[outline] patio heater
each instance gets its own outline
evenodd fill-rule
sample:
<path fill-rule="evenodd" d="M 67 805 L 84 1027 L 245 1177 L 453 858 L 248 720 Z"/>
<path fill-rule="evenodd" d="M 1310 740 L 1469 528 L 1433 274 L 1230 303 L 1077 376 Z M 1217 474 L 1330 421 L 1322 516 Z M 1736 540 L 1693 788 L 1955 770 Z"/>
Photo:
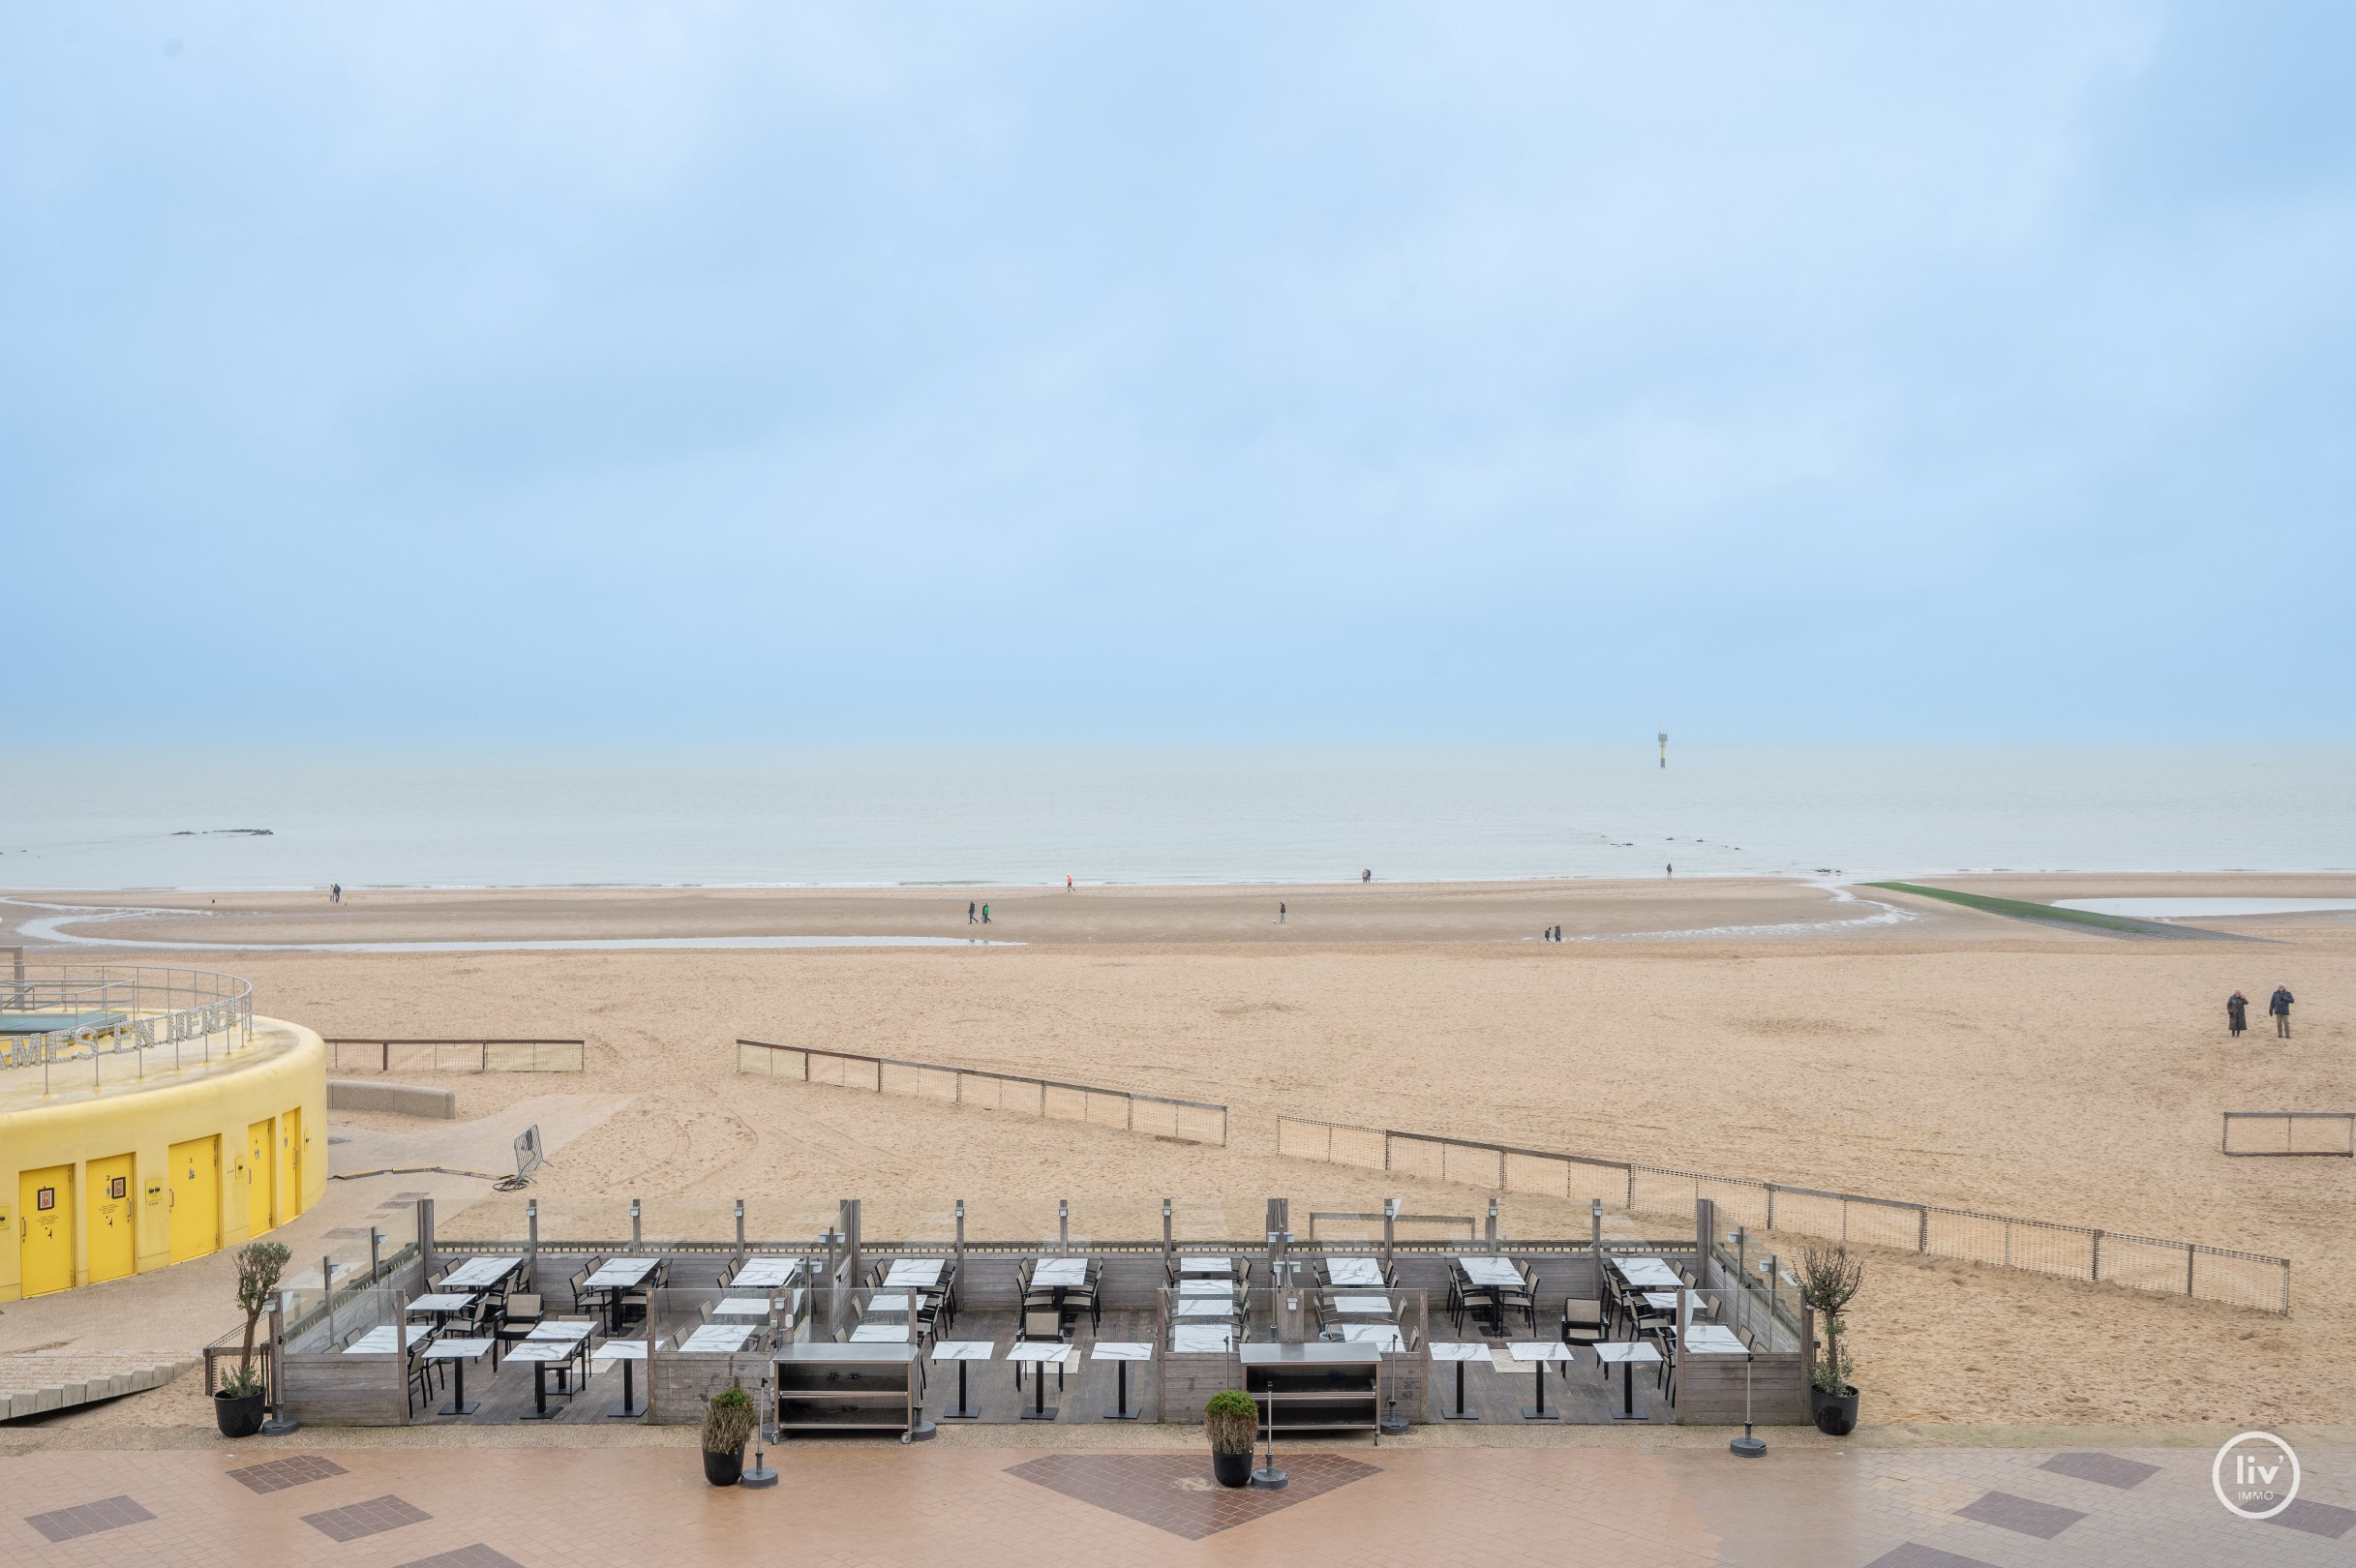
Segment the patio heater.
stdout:
<path fill-rule="evenodd" d="M 1264 1423 L 1265 1447 L 1262 1466 L 1251 1474 L 1250 1484 L 1254 1489 L 1269 1491 L 1283 1490 L 1288 1486 L 1288 1474 L 1276 1467 L 1274 1461 L 1274 1414 L 1276 1403 L 1272 1391 L 1266 1404 Z M 1289 1283 L 1277 1284 L 1278 1301 L 1286 1312 L 1298 1313 L 1300 1301 L 1298 1287 Z M 1281 1230 L 1270 1230 L 1269 1245 L 1272 1259 L 1281 1257 L 1284 1235 Z"/>
<path fill-rule="evenodd" d="M 775 1487 L 778 1480 L 777 1472 L 765 1463 L 765 1442 L 771 1439 L 770 1424 L 775 1416 L 775 1403 L 770 1392 L 771 1363 L 765 1363 L 761 1380 L 761 1414 L 756 1426 L 754 1462 L 741 1472 L 739 1485 L 746 1489 L 762 1490 Z"/>
<path fill-rule="evenodd" d="M 1745 1409 L 1744 1435 L 1730 1442 L 1730 1452 L 1738 1457 L 1753 1459 L 1766 1456 L 1767 1448 L 1765 1442 L 1754 1435 L 1752 1419 L 1751 1391 L 1753 1353 L 1745 1352 Z"/>

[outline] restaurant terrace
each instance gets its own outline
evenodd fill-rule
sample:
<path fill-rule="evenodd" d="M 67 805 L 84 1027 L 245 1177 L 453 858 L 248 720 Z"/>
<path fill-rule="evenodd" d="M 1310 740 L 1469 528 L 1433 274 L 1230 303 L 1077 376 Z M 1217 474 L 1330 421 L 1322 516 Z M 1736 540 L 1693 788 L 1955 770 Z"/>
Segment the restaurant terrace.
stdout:
<path fill-rule="evenodd" d="M 708 1396 L 734 1383 L 752 1393 L 777 1441 L 862 1434 L 912 1441 L 950 1422 L 1201 1422 L 1204 1401 L 1224 1387 L 1250 1391 L 1271 1437 L 1379 1438 L 1415 1423 L 1458 1420 L 1541 1428 L 1574 1423 L 1784 1424 L 1807 1421 L 1805 1361 L 1816 1329 L 1788 1267 L 1701 1200 L 1686 1234 L 1643 1240 L 1605 1236 L 1598 1205 L 1584 1235 L 1520 1236 L 1506 1197 L 1472 1215 L 1417 1215 L 1327 1199 L 955 1202 L 932 1215 L 894 1214 L 896 1235 L 870 1235 L 860 1199 L 662 1204 L 498 1195 L 438 1221 L 432 1198 L 393 1202 L 366 1232 L 345 1232 L 331 1254 L 300 1260 L 267 1317 L 269 1396 L 284 1416 L 314 1424 L 697 1423 Z M 208 1372 L 236 1349 L 227 1339 L 208 1352 Z"/>

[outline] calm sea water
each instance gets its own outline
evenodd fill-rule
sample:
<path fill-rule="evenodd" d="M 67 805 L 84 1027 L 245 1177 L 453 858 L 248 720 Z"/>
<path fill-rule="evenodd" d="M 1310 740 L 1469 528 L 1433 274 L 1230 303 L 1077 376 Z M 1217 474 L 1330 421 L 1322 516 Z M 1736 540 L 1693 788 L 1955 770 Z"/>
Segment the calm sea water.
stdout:
<path fill-rule="evenodd" d="M 1649 747 L 1488 750 L 839 751 L 798 754 L 125 755 L 0 768 L 0 887 L 74 889 L 425 886 L 1039 884 L 1277 882 L 1482 879 L 1731 874 L 1903 875 L 1975 869 L 2356 869 L 2356 746 L 2125 750 L 1735 747 L 1677 743 L 1664 771 Z"/>

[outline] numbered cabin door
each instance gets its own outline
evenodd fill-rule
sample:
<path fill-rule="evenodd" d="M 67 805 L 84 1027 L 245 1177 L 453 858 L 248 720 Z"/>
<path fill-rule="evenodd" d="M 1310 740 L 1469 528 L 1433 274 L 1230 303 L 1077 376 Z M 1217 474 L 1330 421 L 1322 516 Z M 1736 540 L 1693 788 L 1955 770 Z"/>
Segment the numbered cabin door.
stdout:
<path fill-rule="evenodd" d="M 129 1276 L 135 1272 L 136 1248 L 134 1155 L 126 1154 L 87 1161 L 85 1169 L 85 1201 L 88 1211 L 86 1248 L 89 1282 L 93 1283 Z"/>
<path fill-rule="evenodd" d="M 172 1145 L 169 1152 L 169 1256 L 174 1263 L 217 1251 L 220 1240 L 220 1139 L 218 1134 Z"/>
<path fill-rule="evenodd" d="M 250 1237 L 259 1236 L 274 1227 L 277 1183 L 275 1119 L 265 1119 L 249 1126 L 245 1163 L 248 1231 Z"/>
<path fill-rule="evenodd" d="M 304 1211 L 304 1138 L 301 1109 L 298 1105 L 280 1115 L 281 1138 L 286 1150 L 287 1184 L 283 1208 L 284 1218 L 289 1221 Z"/>
<path fill-rule="evenodd" d="M 25 1298 L 66 1289 L 74 1284 L 72 1212 L 72 1165 L 62 1165 L 20 1172 L 18 1204 L 21 1293 Z"/>

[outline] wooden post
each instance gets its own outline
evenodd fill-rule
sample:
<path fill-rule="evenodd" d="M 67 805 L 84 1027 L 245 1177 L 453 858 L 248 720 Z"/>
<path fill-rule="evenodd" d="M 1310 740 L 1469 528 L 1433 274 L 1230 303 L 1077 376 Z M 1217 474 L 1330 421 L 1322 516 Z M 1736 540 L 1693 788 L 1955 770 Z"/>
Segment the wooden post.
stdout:
<path fill-rule="evenodd" d="M 1396 1221 L 1399 1211 L 1400 1201 L 1396 1196 L 1384 1199 L 1383 1231 L 1383 1260 L 1387 1268 L 1394 1260 Z"/>
<path fill-rule="evenodd" d="M 410 1425 L 407 1377 L 408 1353 L 407 1327 L 407 1311 L 408 1298 L 406 1292 L 395 1290 L 393 1363 L 403 1414 L 400 1425 Z"/>
<path fill-rule="evenodd" d="M 2098 1229 L 2093 1232 L 2092 1252 L 2092 1278 L 2097 1282 L 2100 1282 L 2101 1249 L 2103 1232 Z"/>
<path fill-rule="evenodd" d="M 420 1256 L 425 1273 L 429 1277 L 438 1264 L 435 1241 L 435 1217 L 434 1200 L 430 1197 L 417 1200 L 416 1211 L 416 1222 Z"/>
<path fill-rule="evenodd" d="M 1171 1198 L 1165 1197 L 1162 1204 L 1163 1237 L 1163 1250 L 1166 1274 L 1172 1263 L 1174 1251 L 1173 1226 L 1173 1207 Z"/>

